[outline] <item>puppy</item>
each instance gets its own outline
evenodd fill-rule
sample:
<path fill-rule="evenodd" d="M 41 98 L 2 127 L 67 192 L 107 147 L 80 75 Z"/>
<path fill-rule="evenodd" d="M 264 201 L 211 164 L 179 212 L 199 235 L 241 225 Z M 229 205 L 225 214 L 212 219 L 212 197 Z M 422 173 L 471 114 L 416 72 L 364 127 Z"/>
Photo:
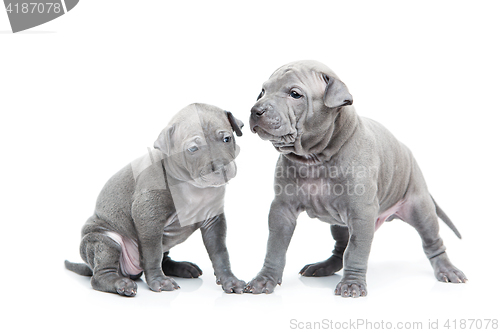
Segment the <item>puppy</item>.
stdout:
<path fill-rule="evenodd" d="M 96 290 L 134 297 L 138 291 L 135 281 L 144 273 L 149 288 L 157 292 L 178 289 L 178 284 L 168 275 L 192 278 L 198 277 L 203 272 L 193 263 L 172 261 L 168 256 L 170 249 L 188 238 L 197 229 L 201 230 L 203 240 L 213 265 L 217 281 L 226 293 L 242 293 L 245 283 L 237 279 L 231 271 L 228 253 L 225 243 L 226 223 L 223 206 L 225 186 L 236 174 L 235 158 L 239 149 L 234 140 L 233 131 L 240 137 L 243 124 L 230 113 L 213 106 L 202 104 L 192 104 L 177 113 L 168 125 L 160 134 L 154 145 L 155 149 L 149 149 L 148 153 L 124 167 L 107 182 L 98 197 L 94 215 L 89 218 L 83 228 L 80 249 L 81 256 L 86 264 L 65 263 L 67 268 L 82 275 L 92 276 L 91 285 Z"/>
<path fill-rule="evenodd" d="M 269 216 L 269 235 L 266 258 L 262 270 L 247 286 L 245 291 L 253 293 L 272 292 L 276 284 L 280 284 L 285 263 L 285 255 L 296 224 L 297 216 L 304 211 L 311 217 L 329 223 L 333 237 L 336 241 L 332 256 L 325 261 L 305 266 L 300 272 L 304 276 L 330 276 L 344 267 L 343 277 L 336 287 L 335 293 L 344 297 L 367 296 L 366 279 L 367 262 L 375 230 L 386 220 L 400 219 L 412 225 L 421 236 L 425 253 L 432 265 L 436 278 L 440 281 L 458 283 L 467 281 L 465 275 L 450 262 L 442 240 L 438 233 L 438 216 L 460 237 L 457 229 L 432 198 L 416 161 L 408 148 L 398 141 L 390 132 L 377 122 L 357 115 L 352 105 L 353 99 L 346 86 L 327 66 L 315 61 L 301 61 L 288 64 L 278 69 L 264 84 L 257 101 L 251 110 L 250 122 L 251 130 L 265 140 L 269 140 L 280 154 L 275 172 L 275 198 L 271 205 Z"/>

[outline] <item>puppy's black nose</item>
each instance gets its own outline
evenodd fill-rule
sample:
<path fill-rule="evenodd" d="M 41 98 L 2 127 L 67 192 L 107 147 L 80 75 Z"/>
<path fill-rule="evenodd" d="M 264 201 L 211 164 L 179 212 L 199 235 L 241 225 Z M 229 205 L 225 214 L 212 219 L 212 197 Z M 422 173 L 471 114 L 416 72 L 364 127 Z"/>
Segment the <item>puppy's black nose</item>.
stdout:
<path fill-rule="evenodd" d="M 266 106 L 258 105 L 260 106 L 255 105 L 251 110 L 252 115 L 259 117 L 263 115 L 267 110 L 267 108 Z"/>
<path fill-rule="evenodd" d="M 271 109 L 272 109 L 272 106 L 268 104 L 264 104 L 266 105 L 256 105 L 252 108 L 251 113 L 252 111 L 252 116 L 260 117 L 265 113 Z"/>
<path fill-rule="evenodd" d="M 211 164 L 211 171 L 215 173 L 215 174 L 219 174 L 223 172 L 225 172 L 226 164 L 228 163 L 223 163 L 223 161 L 212 161 Z"/>

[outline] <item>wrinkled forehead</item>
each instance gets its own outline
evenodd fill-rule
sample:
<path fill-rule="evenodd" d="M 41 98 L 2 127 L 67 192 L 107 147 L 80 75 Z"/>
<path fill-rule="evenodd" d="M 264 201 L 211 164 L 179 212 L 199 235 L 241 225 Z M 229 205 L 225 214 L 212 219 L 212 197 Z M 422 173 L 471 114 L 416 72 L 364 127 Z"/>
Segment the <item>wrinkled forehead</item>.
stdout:
<path fill-rule="evenodd" d="M 176 128 L 174 132 L 176 139 L 182 142 L 194 137 L 200 137 L 205 139 L 208 137 L 212 137 L 222 131 L 230 133 L 232 132 L 230 124 L 225 115 L 225 113 L 218 110 L 201 110 L 198 108 L 191 108 L 182 114 L 182 117 L 178 118 L 174 124 Z"/>
<path fill-rule="evenodd" d="M 209 136 L 217 135 L 221 132 L 226 132 L 230 134 L 232 133 L 232 129 L 226 114 L 227 113 L 221 112 L 212 113 L 208 112 L 209 113 L 203 113 L 200 117 L 200 121 L 202 125 L 202 128 L 204 135 Z"/>
<path fill-rule="evenodd" d="M 296 87 L 303 89 L 306 92 L 324 92 L 326 86 L 326 82 L 323 77 L 324 74 L 312 68 L 304 66 L 293 66 L 289 65 L 282 67 L 273 73 L 269 79 L 264 83 L 263 88 L 271 91 L 283 89 L 284 88 L 289 89 Z"/>

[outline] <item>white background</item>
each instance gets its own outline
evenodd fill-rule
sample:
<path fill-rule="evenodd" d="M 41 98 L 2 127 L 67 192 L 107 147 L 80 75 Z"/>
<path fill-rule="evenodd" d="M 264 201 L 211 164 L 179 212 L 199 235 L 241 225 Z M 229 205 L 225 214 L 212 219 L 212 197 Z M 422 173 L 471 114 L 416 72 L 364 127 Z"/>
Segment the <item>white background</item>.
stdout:
<path fill-rule="evenodd" d="M 265 1 L 232 2 L 128 1 L 82 1 L 67 15 L 23 33 L 11 34 L 6 12 L 0 10 L 1 203 L 2 326 L 14 331 L 39 330 L 82 332 L 123 331 L 187 332 L 214 329 L 223 332 L 267 330 L 277 332 L 291 330 L 290 321 L 345 321 L 363 319 L 379 322 L 420 321 L 426 329 L 429 321 L 438 319 L 441 328 L 447 319 L 499 319 L 497 303 L 499 223 L 499 164 L 498 151 L 500 59 L 498 1 Z M 80 228 L 93 211 L 97 195 L 108 178 L 151 146 L 174 113 L 192 102 L 205 102 L 229 110 L 247 124 L 239 143 L 238 175 L 228 186 L 225 204 L 228 221 L 228 245 L 234 274 L 248 282 L 262 267 L 267 239 L 267 214 L 273 195 L 272 180 L 277 151 L 248 130 L 249 112 L 264 82 L 275 69 L 290 61 L 313 58 L 330 66 L 349 87 L 358 113 L 381 122 L 412 150 L 423 171 L 432 194 L 462 232 L 461 241 L 441 222 L 441 233 L 453 263 L 465 272 L 470 282 L 461 286 L 436 282 L 415 230 L 401 221 L 388 222 L 376 233 L 367 274 L 369 295 L 361 299 L 342 299 L 332 293 L 342 274 L 324 278 L 303 278 L 297 274 L 303 265 L 329 258 L 333 245 L 328 225 L 301 215 L 289 249 L 282 285 L 271 295 L 225 295 L 217 284 L 199 232 L 171 251 L 173 259 L 194 261 L 205 273 L 197 280 L 178 279 L 181 291 L 154 293 L 141 281 L 136 298 L 125 298 L 92 290 L 88 279 L 64 270 L 63 259 L 79 261 Z"/>

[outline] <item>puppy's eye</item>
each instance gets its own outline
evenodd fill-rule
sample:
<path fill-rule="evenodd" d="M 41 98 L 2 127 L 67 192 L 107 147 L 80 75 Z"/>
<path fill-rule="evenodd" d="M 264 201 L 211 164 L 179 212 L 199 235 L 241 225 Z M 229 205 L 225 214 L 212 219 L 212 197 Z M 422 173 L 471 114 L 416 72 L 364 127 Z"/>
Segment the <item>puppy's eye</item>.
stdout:
<path fill-rule="evenodd" d="M 193 153 L 199 150 L 200 149 L 196 146 L 192 146 L 191 148 L 190 146 L 187 150 L 192 153 Z"/>
<path fill-rule="evenodd" d="M 227 136 L 223 138 L 223 142 L 226 143 L 232 142 L 231 141 L 232 138 L 229 136 Z"/>
<path fill-rule="evenodd" d="M 265 92 L 263 88 L 262 90 L 258 96 L 257 99 L 258 100 L 262 98 Z"/>
<path fill-rule="evenodd" d="M 299 99 L 304 96 L 300 94 L 295 91 L 292 90 L 290 93 L 290 96 L 295 99 Z"/>

